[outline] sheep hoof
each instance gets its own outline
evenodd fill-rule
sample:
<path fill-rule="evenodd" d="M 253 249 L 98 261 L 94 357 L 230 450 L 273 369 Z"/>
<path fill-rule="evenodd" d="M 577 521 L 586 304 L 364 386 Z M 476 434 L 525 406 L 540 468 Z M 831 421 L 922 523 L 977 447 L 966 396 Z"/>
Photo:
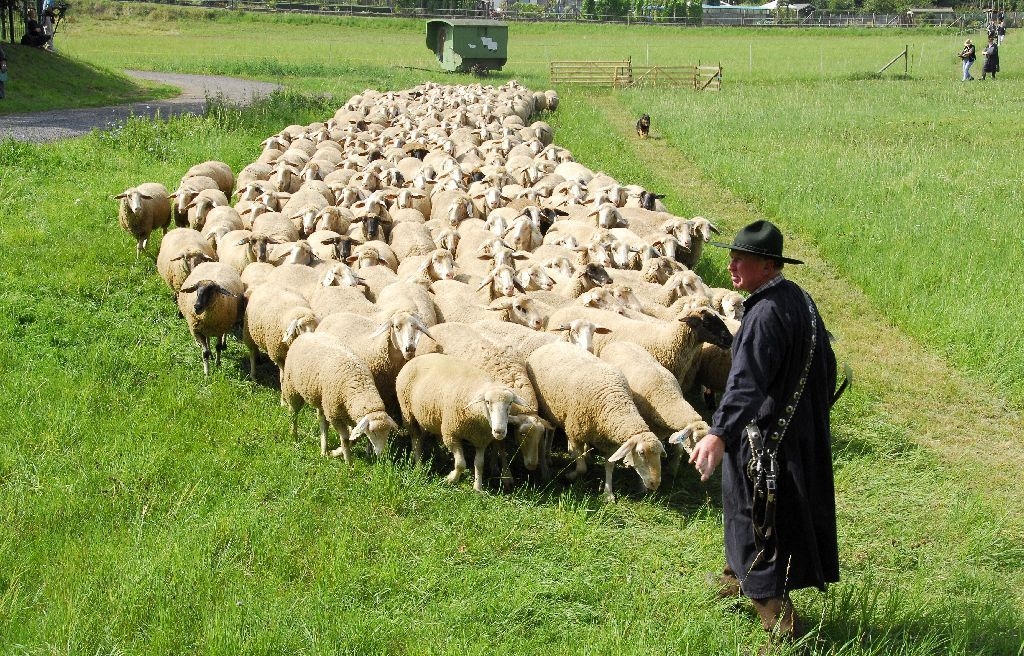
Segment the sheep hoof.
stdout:
<path fill-rule="evenodd" d="M 448 474 L 445 478 L 446 482 L 453 485 L 457 483 L 460 477 L 460 473 L 458 470 L 454 470 Z"/>

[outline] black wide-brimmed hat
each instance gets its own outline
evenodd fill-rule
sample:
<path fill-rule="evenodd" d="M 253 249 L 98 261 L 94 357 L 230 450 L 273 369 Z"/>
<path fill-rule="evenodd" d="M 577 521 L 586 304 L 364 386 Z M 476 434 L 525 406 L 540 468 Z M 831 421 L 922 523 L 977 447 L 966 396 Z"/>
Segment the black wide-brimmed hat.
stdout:
<path fill-rule="evenodd" d="M 709 242 L 714 246 L 753 254 L 791 264 L 804 264 L 801 260 L 790 258 L 783 256 L 783 245 L 784 239 L 780 230 L 773 224 L 766 220 L 759 220 L 748 225 L 739 231 L 731 244 L 716 242 Z"/>

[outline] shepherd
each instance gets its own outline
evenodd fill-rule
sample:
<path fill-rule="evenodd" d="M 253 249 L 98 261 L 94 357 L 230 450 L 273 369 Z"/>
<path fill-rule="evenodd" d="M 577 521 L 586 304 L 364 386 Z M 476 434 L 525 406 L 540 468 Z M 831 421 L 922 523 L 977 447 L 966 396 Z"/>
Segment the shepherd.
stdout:
<path fill-rule="evenodd" d="M 842 390 L 835 392 L 836 361 L 823 320 L 809 294 L 782 275 L 783 264 L 803 264 L 783 254 L 783 235 L 774 224 L 761 219 L 740 230 L 731 244 L 711 243 L 730 250 L 729 271 L 734 289 L 749 292 L 739 330 L 732 344 L 732 363 L 723 397 L 713 417 L 710 432 L 696 444 L 689 459 L 705 482 L 721 462 L 726 565 L 722 573 L 708 575 L 722 597 L 742 594 L 751 599 L 766 631 L 790 640 L 804 633 L 790 598 L 791 590 L 810 587 L 821 589 L 840 579 L 829 409 Z"/>

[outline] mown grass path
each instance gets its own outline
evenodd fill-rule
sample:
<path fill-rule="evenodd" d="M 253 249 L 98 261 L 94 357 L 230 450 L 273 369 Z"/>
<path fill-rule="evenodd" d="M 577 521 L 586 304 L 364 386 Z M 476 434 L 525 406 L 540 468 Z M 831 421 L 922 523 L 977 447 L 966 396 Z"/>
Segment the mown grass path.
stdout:
<path fill-rule="evenodd" d="M 943 464 L 943 475 L 961 482 L 965 489 L 981 494 L 1006 509 L 1006 517 L 1017 518 L 1013 526 L 1004 527 L 1010 535 L 1024 535 L 1024 500 L 1019 489 L 1024 477 L 1024 420 L 996 390 L 970 380 L 891 325 L 858 288 L 834 274 L 812 244 L 787 233 L 787 252 L 804 261 L 806 265 L 787 267 L 785 274 L 810 290 L 837 340 L 837 358 L 848 361 L 855 372 L 855 385 L 871 400 L 874 415 L 885 418 L 889 428 L 900 430 L 916 443 L 935 452 Z M 633 136 L 634 116 L 612 96 L 594 97 L 595 106 L 618 130 L 641 159 L 650 164 L 654 176 L 672 182 L 673 188 L 659 190 L 678 198 L 686 197 L 690 205 L 706 208 L 704 214 L 718 223 L 738 227 L 760 218 L 757 209 L 709 179 L 657 131 L 656 121 L 650 138 L 642 141 Z M 723 241 L 731 240 L 731 233 L 722 235 Z M 1024 601 L 1024 592 L 1018 591 L 1018 599 Z"/>

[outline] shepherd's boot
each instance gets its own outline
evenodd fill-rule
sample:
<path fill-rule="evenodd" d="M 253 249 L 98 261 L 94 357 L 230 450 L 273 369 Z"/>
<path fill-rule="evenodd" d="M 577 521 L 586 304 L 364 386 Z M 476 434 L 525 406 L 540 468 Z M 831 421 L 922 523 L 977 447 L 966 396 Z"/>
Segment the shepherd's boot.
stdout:
<path fill-rule="evenodd" d="M 765 630 L 785 639 L 792 640 L 797 639 L 803 635 L 802 625 L 796 613 L 791 600 L 788 596 L 780 596 L 763 599 L 752 599 L 752 603 L 760 618 Z"/>
<path fill-rule="evenodd" d="M 706 576 L 706 581 L 708 585 L 714 589 L 715 593 L 718 598 L 725 599 L 739 596 L 741 591 L 740 587 L 740 583 L 733 570 L 726 566 L 721 573 L 709 572 Z"/>

